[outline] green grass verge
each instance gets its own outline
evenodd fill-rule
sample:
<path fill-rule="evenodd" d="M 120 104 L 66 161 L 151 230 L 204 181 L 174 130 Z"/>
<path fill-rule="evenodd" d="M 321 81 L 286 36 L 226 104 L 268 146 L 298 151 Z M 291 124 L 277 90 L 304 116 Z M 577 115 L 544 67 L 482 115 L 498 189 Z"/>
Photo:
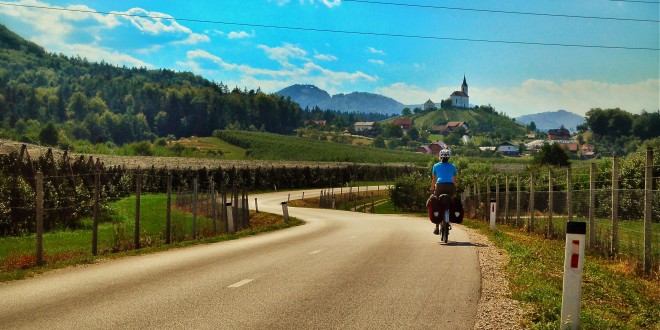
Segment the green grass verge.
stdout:
<path fill-rule="evenodd" d="M 36 235 L 0 238 L 0 282 L 24 278 L 51 270 L 79 264 L 91 263 L 103 259 L 148 253 L 184 246 L 235 239 L 264 232 L 286 228 L 302 224 L 301 220 L 293 219 L 286 225 L 281 216 L 266 213 L 252 214 L 251 219 L 253 227 L 234 234 L 213 234 L 213 220 L 202 216 L 197 216 L 197 233 L 202 237 L 192 240 L 192 214 L 172 209 L 172 238 L 173 244 L 165 245 L 165 216 L 166 194 L 155 194 L 141 196 L 140 233 L 142 249 L 133 251 L 134 235 L 135 195 L 115 202 L 111 206 L 115 211 L 112 222 L 99 224 L 99 256 L 93 256 L 91 252 L 92 240 L 92 229 L 46 232 L 43 237 L 45 266 L 36 267 Z"/>
<path fill-rule="evenodd" d="M 547 240 L 537 235 L 529 235 L 515 228 L 500 225 L 494 233 L 489 230 L 486 222 L 467 220 L 463 224 L 488 236 L 494 244 L 506 251 L 510 257 L 510 261 L 506 268 L 506 273 L 510 283 L 513 298 L 523 302 L 529 307 L 529 312 L 525 316 L 525 327 L 532 329 L 559 329 L 560 320 L 563 272 L 564 242 L 559 240 Z M 587 255 L 582 282 L 581 329 L 660 329 L 660 287 L 656 279 L 646 279 L 635 276 L 631 266 L 621 261 L 607 260 L 594 255 Z"/>

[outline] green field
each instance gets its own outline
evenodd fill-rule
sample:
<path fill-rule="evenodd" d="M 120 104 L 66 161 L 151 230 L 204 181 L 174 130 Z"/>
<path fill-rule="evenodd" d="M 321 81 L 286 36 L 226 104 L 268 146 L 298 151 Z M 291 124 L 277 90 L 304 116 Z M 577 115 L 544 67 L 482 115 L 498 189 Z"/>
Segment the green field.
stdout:
<path fill-rule="evenodd" d="M 246 149 L 246 158 L 262 160 L 288 160 L 330 162 L 380 163 L 399 163 L 414 164 L 424 166 L 428 165 L 431 157 L 427 155 L 423 155 L 405 151 L 392 150 L 321 141 L 297 137 L 280 135 L 269 133 L 245 131 L 217 131 L 214 135 L 228 143 Z"/>
<path fill-rule="evenodd" d="M 85 220 L 86 228 L 78 230 L 54 231 L 43 234 L 43 243 L 45 267 L 36 267 L 36 236 L 32 234 L 19 237 L 8 237 L 0 238 L 0 282 L 20 278 L 51 269 L 83 263 L 92 262 L 98 258 L 112 257 L 119 252 L 139 253 L 196 243 L 226 240 L 299 224 L 295 219 L 288 224 L 283 224 L 282 217 L 261 213 L 251 216 L 251 222 L 255 223 L 254 227 L 235 234 L 214 234 L 212 219 L 197 215 L 196 226 L 199 239 L 192 240 L 192 214 L 172 209 L 172 245 L 165 245 L 166 215 L 166 194 L 141 195 L 140 220 L 140 238 L 142 250 L 133 251 L 135 222 L 135 196 L 128 197 L 112 203 L 111 207 L 115 210 L 112 222 L 99 224 L 99 257 L 94 257 L 91 252 L 92 240 L 91 220 Z"/>

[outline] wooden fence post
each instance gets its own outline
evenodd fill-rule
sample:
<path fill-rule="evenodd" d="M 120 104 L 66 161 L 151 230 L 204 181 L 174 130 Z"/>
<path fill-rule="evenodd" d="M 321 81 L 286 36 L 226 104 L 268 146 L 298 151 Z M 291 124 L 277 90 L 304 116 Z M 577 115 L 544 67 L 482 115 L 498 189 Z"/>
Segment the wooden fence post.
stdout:
<path fill-rule="evenodd" d="M 192 207 L 192 235 L 193 239 L 197 238 L 197 229 L 196 227 L 197 223 L 196 219 L 197 213 L 197 198 L 198 182 L 196 177 L 193 181 L 193 186 Z"/>
<path fill-rule="evenodd" d="M 549 171 L 548 183 L 549 187 L 548 192 L 549 193 L 548 200 L 548 217 L 546 229 L 546 233 L 545 238 L 550 237 L 552 233 L 553 210 L 554 205 L 553 204 L 553 174 L 552 167 Z"/>
<path fill-rule="evenodd" d="M 509 202 L 510 197 L 509 176 L 505 176 L 505 199 L 504 218 L 504 222 L 509 225 L 509 208 L 510 200 Z"/>
<path fill-rule="evenodd" d="M 516 184 L 516 227 L 520 227 L 521 225 L 521 180 L 520 175 L 517 175 L 516 178 L 517 183 Z"/>
<path fill-rule="evenodd" d="M 567 169 L 567 221 L 573 221 L 573 193 L 572 172 L 572 167 L 569 165 Z"/>
<path fill-rule="evenodd" d="M 138 167 L 138 172 L 136 172 L 136 196 L 135 219 L 135 224 L 134 241 L 135 249 L 140 249 L 140 209 L 141 187 L 142 184 L 141 179 L 141 174 Z"/>
<path fill-rule="evenodd" d="M 596 164 L 591 162 L 590 167 L 590 191 L 589 214 L 589 246 L 592 247 L 595 245 L 595 215 L 596 207 L 595 209 L 596 188 L 595 184 L 596 180 Z"/>
<path fill-rule="evenodd" d="M 172 175 L 168 173 L 167 182 L 167 195 L 166 218 L 166 244 L 171 244 L 171 206 L 172 184 Z"/>
<path fill-rule="evenodd" d="M 496 201 L 495 216 L 497 220 L 500 213 L 499 208 L 500 210 L 500 191 L 499 178 L 496 178 L 495 189 L 495 197 Z"/>
<path fill-rule="evenodd" d="M 36 262 L 37 266 L 41 266 L 44 264 L 43 259 L 43 207 L 44 203 L 43 182 L 43 172 L 37 172 L 35 180 L 36 188 Z"/>
<path fill-rule="evenodd" d="M 489 177 L 486 181 L 486 192 L 484 204 L 485 204 L 485 209 L 488 210 L 490 209 L 490 198 L 491 194 L 490 185 L 490 179 Z M 489 219 L 489 212 L 484 212 L 484 221 L 488 221 Z"/>
<path fill-rule="evenodd" d="M 611 254 L 615 256 L 618 252 L 618 218 L 619 196 L 619 160 L 617 156 L 614 156 L 613 159 L 612 182 L 612 194 L 611 227 Z"/>
<path fill-rule="evenodd" d="M 92 255 L 96 256 L 98 253 L 98 236 L 99 214 L 99 201 L 100 179 L 100 174 L 97 170 L 94 175 L 94 194 L 93 217 L 92 240 Z"/>
<path fill-rule="evenodd" d="M 214 183 L 213 177 L 212 176 L 210 180 L 211 194 L 211 210 L 212 214 L 213 228 L 214 234 L 218 234 L 217 215 L 217 209 L 216 205 L 217 205 L 215 184 Z"/>
<path fill-rule="evenodd" d="M 535 192 L 535 181 L 534 174 L 530 174 L 530 196 L 529 201 L 530 205 L 529 208 L 530 214 L 530 218 L 528 226 L 528 232 L 533 232 L 534 227 L 535 211 L 535 200 L 534 196 Z"/>
<path fill-rule="evenodd" d="M 643 267 L 646 274 L 650 273 L 651 265 L 651 259 L 652 253 L 651 247 L 652 232 L 651 234 L 652 212 L 652 205 L 653 201 L 652 196 L 652 191 L 653 187 L 652 182 L 653 178 L 652 173 L 654 164 L 653 157 L 653 150 L 651 147 L 647 147 L 646 156 L 645 183 L 645 192 L 644 215 L 644 263 Z"/>

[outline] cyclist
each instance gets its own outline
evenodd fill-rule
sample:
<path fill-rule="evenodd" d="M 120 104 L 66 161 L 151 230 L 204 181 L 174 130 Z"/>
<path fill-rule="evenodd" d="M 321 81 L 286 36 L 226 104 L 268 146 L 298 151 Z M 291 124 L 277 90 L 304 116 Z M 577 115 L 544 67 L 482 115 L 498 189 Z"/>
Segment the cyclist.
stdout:
<path fill-rule="evenodd" d="M 432 190 L 436 197 L 442 194 L 448 194 L 453 199 L 453 198 L 457 191 L 456 185 L 457 181 L 457 170 L 455 165 L 449 162 L 451 155 L 451 149 L 442 149 L 439 153 L 439 157 L 440 161 L 433 166 L 432 171 L 433 180 L 432 185 Z M 439 224 L 437 224 L 433 234 L 439 235 Z"/>

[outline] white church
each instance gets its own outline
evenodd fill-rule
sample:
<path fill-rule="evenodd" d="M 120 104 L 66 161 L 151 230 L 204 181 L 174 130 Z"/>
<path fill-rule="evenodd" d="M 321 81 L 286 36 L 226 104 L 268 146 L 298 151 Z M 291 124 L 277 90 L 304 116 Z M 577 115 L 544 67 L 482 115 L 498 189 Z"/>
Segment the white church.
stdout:
<path fill-rule="evenodd" d="M 461 86 L 461 91 L 454 91 L 450 96 L 451 103 L 452 107 L 459 108 L 470 108 L 469 102 L 468 87 L 465 76 L 464 77 L 463 82 Z M 436 109 L 439 104 L 435 103 L 429 99 L 423 106 L 424 110 Z"/>
<path fill-rule="evenodd" d="M 452 106 L 458 108 L 469 108 L 469 102 L 468 87 L 465 76 L 464 77 L 463 82 L 461 86 L 461 91 L 455 91 L 451 94 L 450 99 L 451 97 Z"/>

